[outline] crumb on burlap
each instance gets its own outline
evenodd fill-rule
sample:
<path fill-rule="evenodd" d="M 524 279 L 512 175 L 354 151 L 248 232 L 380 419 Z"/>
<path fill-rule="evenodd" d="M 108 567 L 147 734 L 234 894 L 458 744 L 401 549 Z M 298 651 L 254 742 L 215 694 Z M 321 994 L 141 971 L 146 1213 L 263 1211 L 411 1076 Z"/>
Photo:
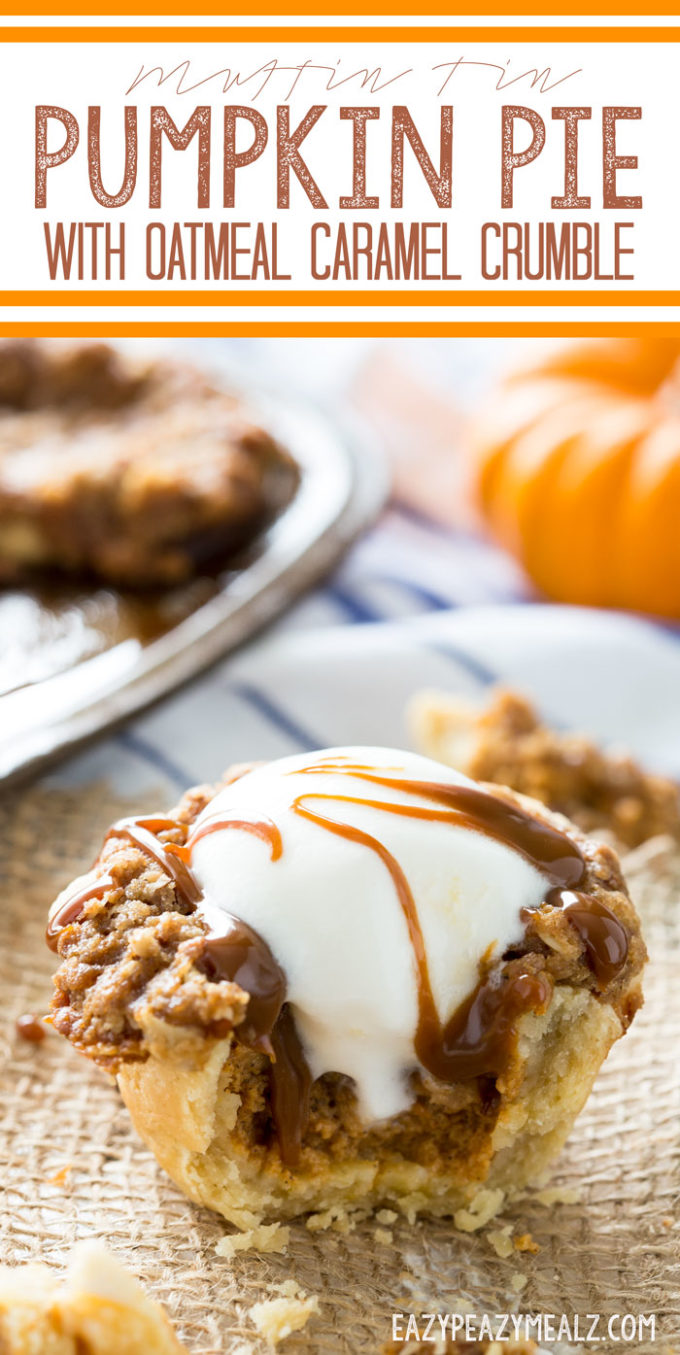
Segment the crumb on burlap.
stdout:
<path fill-rule="evenodd" d="M 282 1282 L 273 1282 L 269 1283 L 265 1286 L 268 1292 L 288 1298 L 304 1298 L 304 1292 L 299 1284 L 292 1277 Z"/>
<path fill-rule="evenodd" d="M 290 1235 L 290 1228 L 277 1223 L 269 1225 L 261 1225 L 249 1230 L 225 1236 L 217 1242 L 215 1249 L 217 1255 L 224 1258 L 230 1258 L 239 1252 L 246 1251 L 255 1251 L 263 1253 L 282 1253 L 286 1251 Z"/>
<path fill-rule="evenodd" d="M 511 1287 L 514 1292 L 518 1294 L 524 1290 L 528 1282 L 528 1275 L 522 1272 L 516 1271 L 511 1279 Z"/>
<path fill-rule="evenodd" d="M 533 1254 L 537 1254 L 540 1250 L 539 1244 L 535 1241 L 530 1232 L 526 1232 L 514 1238 L 513 1243 L 515 1249 L 520 1252 L 527 1252 Z"/>
<path fill-rule="evenodd" d="M 307 1229 L 312 1232 L 331 1230 L 344 1234 L 352 1233 L 358 1224 L 366 1219 L 371 1211 L 364 1209 L 348 1210 L 342 1205 L 333 1205 L 323 1212 L 315 1213 L 308 1216 L 306 1222 Z"/>
<path fill-rule="evenodd" d="M 374 1238 L 380 1245 L 391 1246 L 393 1243 L 393 1233 L 391 1229 L 379 1227 L 374 1230 Z"/>
<path fill-rule="evenodd" d="M 292 1279 L 272 1288 L 279 1291 L 277 1297 L 259 1302 L 248 1309 L 248 1314 L 257 1330 L 265 1339 L 272 1348 L 276 1346 L 294 1332 L 302 1330 L 313 1315 L 319 1311 L 319 1300 L 317 1295 L 307 1295 Z"/>
<path fill-rule="evenodd" d="M 66 1188 L 69 1183 L 69 1179 L 73 1168 L 71 1164 L 67 1164 L 58 1170 L 51 1176 L 47 1180 L 47 1184 L 53 1185 L 62 1188 Z"/>
<path fill-rule="evenodd" d="M 514 1247 L 512 1237 L 513 1225 L 505 1225 L 504 1227 L 490 1231 L 485 1234 L 487 1240 L 498 1257 L 502 1259 L 506 1259 L 514 1252 Z"/>
<path fill-rule="evenodd" d="M 459 1209 L 454 1215 L 454 1224 L 457 1229 L 466 1232 L 472 1232 L 482 1228 L 498 1213 L 504 1198 L 504 1192 L 499 1189 L 480 1189 L 471 1202 L 468 1208 Z"/>
<path fill-rule="evenodd" d="M 531 1193 L 531 1199 L 546 1207 L 551 1207 L 555 1204 L 570 1204 L 579 1203 L 581 1198 L 580 1192 L 577 1188 L 569 1187 L 553 1186 L 555 1187 L 547 1187 Z"/>

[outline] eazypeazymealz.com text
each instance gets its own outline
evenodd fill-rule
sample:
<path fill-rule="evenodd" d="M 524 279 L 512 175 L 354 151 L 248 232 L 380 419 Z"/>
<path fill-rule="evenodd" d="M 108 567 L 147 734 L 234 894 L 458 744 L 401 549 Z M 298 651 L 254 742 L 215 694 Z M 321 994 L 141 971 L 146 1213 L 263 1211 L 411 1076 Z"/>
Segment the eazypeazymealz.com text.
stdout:
<path fill-rule="evenodd" d="M 547 1341 L 562 1341 L 574 1344 L 591 1344 L 605 1341 L 623 1345 L 656 1340 L 656 1314 L 560 1314 L 550 1313 L 530 1314 L 422 1313 L 418 1315 L 394 1312 L 392 1316 L 392 1338 L 396 1341 L 408 1341 L 427 1345 L 446 1339 L 469 1341 L 514 1342 L 532 1340 L 539 1343 Z"/>

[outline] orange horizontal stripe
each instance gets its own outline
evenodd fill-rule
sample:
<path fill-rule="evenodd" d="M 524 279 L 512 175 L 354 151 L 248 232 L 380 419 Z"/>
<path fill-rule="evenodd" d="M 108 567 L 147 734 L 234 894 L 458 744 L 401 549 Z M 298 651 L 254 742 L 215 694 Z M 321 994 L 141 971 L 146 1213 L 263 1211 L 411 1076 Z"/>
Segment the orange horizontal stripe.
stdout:
<path fill-rule="evenodd" d="M 542 0 L 495 0 L 490 18 L 515 17 L 518 9 L 526 16 L 535 15 L 544 18 L 551 13 L 557 18 L 587 17 L 595 7 L 599 16 L 639 16 L 641 9 L 640 0 L 597 0 L 595 5 L 584 0 L 569 7 L 568 13 L 558 6 L 549 6 Z M 382 11 L 388 14 L 388 6 L 364 0 L 341 0 L 338 4 L 332 4 L 333 14 L 339 17 L 376 16 Z M 187 10 L 186 0 L 144 0 L 144 13 L 165 18 L 172 15 L 184 16 Z M 447 0 L 429 0 L 426 11 L 428 17 L 441 16 L 450 20 L 455 14 L 469 15 L 475 7 L 463 0 L 454 6 Z M 237 6 L 225 6 L 224 0 L 201 0 L 201 13 L 206 16 L 235 17 L 242 13 Z M 107 15 L 123 17 L 137 15 L 140 9 L 139 0 L 120 0 L 106 6 Z M 288 16 L 291 12 L 290 0 L 266 0 L 263 10 L 267 16 Z M 412 16 L 416 7 L 412 0 L 389 0 L 389 16 Z M 64 8 L 62 0 L 54 0 L 52 4 L 43 2 L 34 12 L 37 18 L 61 16 Z M 296 0 L 293 9 L 297 15 L 318 17 L 318 0 Z M 68 11 L 70 15 L 92 15 L 92 0 L 69 0 Z M 677 13 L 676 0 L 656 0 L 653 11 L 656 18 Z"/>
<path fill-rule="evenodd" d="M 0 29 L 0 41 L 8 43 L 132 43 L 186 42 L 212 44 L 221 42 L 266 43 L 272 42 L 289 43 L 302 41 L 364 43 L 414 43 L 471 42 L 484 43 L 503 42 L 526 43 L 667 43 L 680 41 L 680 26 L 656 28 L 644 27 L 604 27 L 581 28 L 570 26 L 547 28 L 534 27 L 510 28 L 506 27 L 482 28 L 462 24 L 454 27 L 365 27 L 335 26 L 326 28 L 298 26 L 292 27 L 124 27 L 110 26 L 98 28 L 85 26 L 57 27 L 6 27 Z"/>
<path fill-rule="evenodd" d="M 491 288 L 484 290 L 373 289 L 295 290 L 240 289 L 208 290 L 82 290 L 0 291 L 0 306 L 28 307 L 59 306 L 75 307 L 100 306 L 114 309 L 139 306 L 274 307 L 434 306 L 438 307 L 553 306 L 647 306 L 680 307 L 680 291 L 653 291 L 613 289 L 565 290 L 532 290 L 529 284 L 525 289 L 496 291 Z"/>
<path fill-rule="evenodd" d="M 482 337 L 634 337 L 639 336 L 680 337 L 680 322 L 585 322 L 571 323 L 531 321 L 525 322 L 364 322 L 227 322 L 220 323 L 146 322 L 107 323 L 97 322 L 4 322 L 0 320 L 0 337 L 38 336 L 43 337 L 310 337 Z"/>

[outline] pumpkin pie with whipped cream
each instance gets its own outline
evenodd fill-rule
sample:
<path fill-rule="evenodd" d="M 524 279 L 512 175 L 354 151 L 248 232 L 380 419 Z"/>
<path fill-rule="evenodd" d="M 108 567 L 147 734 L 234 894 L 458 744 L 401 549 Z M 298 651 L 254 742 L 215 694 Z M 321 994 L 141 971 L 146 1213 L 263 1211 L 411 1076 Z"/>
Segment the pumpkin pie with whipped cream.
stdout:
<path fill-rule="evenodd" d="M 172 810 L 120 821 L 112 827 L 92 868 L 63 891 L 51 909 L 47 939 L 60 956 L 51 1020 L 78 1050 L 115 1076 L 134 1123 L 165 1169 L 193 1200 L 213 1208 L 243 1229 L 313 1211 L 395 1207 L 407 1214 L 451 1215 L 465 1229 L 481 1225 L 518 1191 L 544 1174 L 559 1151 L 612 1044 L 625 1032 L 640 1005 L 645 946 L 616 853 L 538 802 L 504 787 L 480 783 L 431 759 L 394 749 L 349 746 L 233 769 L 219 785 L 194 789 Z"/>

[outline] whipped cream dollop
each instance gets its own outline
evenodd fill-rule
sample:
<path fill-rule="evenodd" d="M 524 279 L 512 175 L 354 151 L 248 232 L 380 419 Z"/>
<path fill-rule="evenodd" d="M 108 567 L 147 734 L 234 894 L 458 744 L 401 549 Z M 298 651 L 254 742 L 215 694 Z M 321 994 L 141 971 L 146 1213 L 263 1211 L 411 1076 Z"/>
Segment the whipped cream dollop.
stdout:
<path fill-rule="evenodd" d="M 403 877 L 416 912 L 432 994 L 440 1021 L 444 1024 L 477 987 L 481 958 L 497 957 L 523 936 L 520 912 L 539 907 L 546 893 L 546 877 L 514 849 L 468 826 L 453 824 L 413 782 L 475 788 L 475 783 L 450 768 L 413 753 L 375 747 L 343 747 L 284 758 L 255 768 L 219 792 L 194 825 L 191 871 L 204 896 L 199 906 L 212 929 L 220 930 L 220 915 L 229 914 L 246 923 L 263 938 L 286 975 L 286 995 L 313 1078 L 332 1072 L 348 1075 L 355 1083 L 360 1113 L 367 1123 L 391 1117 L 407 1108 L 412 1099 L 407 1076 L 419 1065 L 415 1045 L 419 1008 L 418 970 L 412 934 L 398 884 Z M 200 836 L 202 826 L 225 819 L 235 823 Z M 234 830 L 238 821 L 266 826 L 262 833 Z"/>

